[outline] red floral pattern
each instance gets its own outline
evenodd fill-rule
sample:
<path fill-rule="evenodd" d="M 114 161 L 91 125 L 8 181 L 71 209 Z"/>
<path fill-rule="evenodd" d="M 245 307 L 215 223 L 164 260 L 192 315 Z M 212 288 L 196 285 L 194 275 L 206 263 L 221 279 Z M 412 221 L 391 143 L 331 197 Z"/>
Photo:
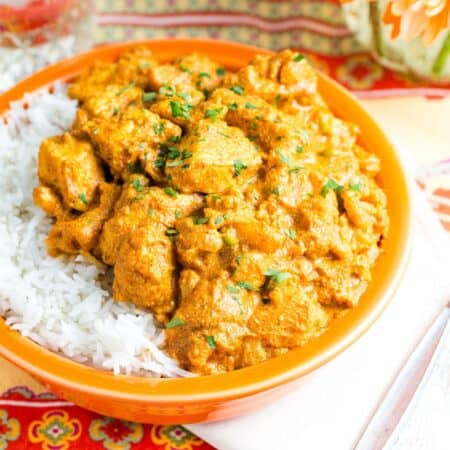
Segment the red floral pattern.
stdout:
<path fill-rule="evenodd" d="M 16 387 L 9 390 L 0 396 L 0 450 L 145 450 L 214 450 L 211 446 L 180 426 L 170 426 L 144 425 L 105 417 L 76 406 L 57 398 L 52 394 L 35 394 L 26 387 Z M 152 436 L 160 436 L 156 440 Z"/>

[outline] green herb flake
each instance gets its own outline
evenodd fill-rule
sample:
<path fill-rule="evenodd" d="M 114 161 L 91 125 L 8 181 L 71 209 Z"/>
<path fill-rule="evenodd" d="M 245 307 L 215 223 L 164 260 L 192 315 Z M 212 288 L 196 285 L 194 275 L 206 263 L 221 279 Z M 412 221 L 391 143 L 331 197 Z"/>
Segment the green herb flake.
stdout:
<path fill-rule="evenodd" d="M 244 89 L 243 87 L 238 85 L 233 85 L 235 86 L 231 86 L 229 89 L 236 94 L 241 95 L 243 95 L 244 91 Z"/>
<path fill-rule="evenodd" d="M 215 218 L 214 223 L 216 225 L 220 225 L 224 223 L 222 222 L 224 222 L 226 218 L 226 214 L 223 215 L 219 216 L 218 216 Z"/>
<path fill-rule="evenodd" d="M 240 176 L 241 175 L 241 171 L 247 169 L 248 167 L 246 164 L 239 160 L 236 160 L 233 165 L 235 173 L 234 171 L 234 175 L 236 176 Z"/>
<path fill-rule="evenodd" d="M 119 109 L 118 107 L 114 107 L 113 112 L 113 114 L 114 116 L 118 114 L 119 113 Z"/>
<path fill-rule="evenodd" d="M 238 286 L 244 289 L 252 291 L 258 291 L 261 289 L 252 286 L 252 285 L 244 281 L 241 281 L 237 283 Z"/>
<path fill-rule="evenodd" d="M 219 76 L 224 76 L 226 71 L 225 70 L 223 67 L 220 67 L 216 69 L 216 74 Z"/>
<path fill-rule="evenodd" d="M 259 108 L 255 105 L 249 102 L 245 103 L 245 108 L 250 109 L 257 109 Z"/>
<path fill-rule="evenodd" d="M 180 65 L 180 68 L 183 72 L 190 73 L 188 74 L 192 73 L 191 69 L 188 67 L 184 65 Z"/>
<path fill-rule="evenodd" d="M 228 109 L 234 111 L 238 110 L 238 106 L 237 103 L 233 102 L 234 103 L 231 103 L 228 105 Z"/>
<path fill-rule="evenodd" d="M 159 158 L 154 161 L 154 166 L 159 169 L 160 169 L 164 168 L 165 164 L 165 160 L 160 158 Z"/>
<path fill-rule="evenodd" d="M 152 208 L 150 208 L 147 214 L 149 218 L 152 218 L 154 214 L 154 209 Z"/>
<path fill-rule="evenodd" d="M 303 153 L 304 151 L 304 149 L 302 145 L 297 145 L 296 150 L 297 153 Z"/>
<path fill-rule="evenodd" d="M 200 78 L 211 78 L 210 74 L 206 72 L 200 72 L 198 76 Z"/>
<path fill-rule="evenodd" d="M 297 235 L 295 230 L 285 230 L 284 233 L 286 236 L 292 240 L 295 240 L 296 236 Z"/>
<path fill-rule="evenodd" d="M 300 170 L 304 170 L 306 168 L 303 166 L 295 166 L 290 169 L 289 169 L 288 173 L 290 174 L 294 173 L 295 174 L 299 172 Z"/>
<path fill-rule="evenodd" d="M 184 160 L 188 159 L 192 157 L 192 153 L 191 151 L 183 150 L 181 154 L 181 159 Z"/>
<path fill-rule="evenodd" d="M 171 101 L 170 104 L 172 116 L 175 118 L 180 117 L 184 119 L 190 119 L 190 113 L 193 108 L 193 105 L 187 104 L 181 104 L 180 102 L 176 101 Z"/>
<path fill-rule="evenodd" d="M 88 205 L 88 201 L 86 196 L 85 193 L 80 193 L 79 195 L 79 199 L 81 200 L 83 204 L 87 206 Z"/>
<path fill-rule="evenodd" d="M 349 190 L 360 192 L 362 188 L 362 184 L 359 182 L 348 185 L 350 186 L 349 187 Z"/>
<path fill-rule="evenodd" d="M 176 210 L 175 213 L 175 217 L 176 219 L 180 219 L 182 215 L 181 212 L 182 211 Z"/>
<path fill-rule="evenodd" d="M 159 92 L 160 95 L 163 95 L 167 97 L 173 97 L 171 96 L 175 95 L 176 91 L 175 87 L 170 85 L 164 85 L 160 87 L 158 92 Z"/>
<path fill-rule="evenodd" d="M 165 126 L 165 124 L 161 122 L 162 123 L 156 124 L 154 124 L 153 127 L 155 133 L 160 136 L 164 132 Z"/>
<path fill-rule="evenodd" d="M 169 139 L 169 141 L 176 144 L 181 142 L 181 136 L 171 136 Z"/>
<path fill-rule="evenodd" d="M 135 83 L 133 82 L 128 85 L 120 89 L 116 94 L 116 95 L 120 95 L 130 89 L 134 87 L 135 85 Z"/>
<path fill-rule="evenodd" d="M 149 62 L 144 62 L 139 64 L 139 68 L 143 69 L 147 69 L 151 68 L 151 63 Z"/>
<path fill-rule="evenodd" d="M 239 288 L 229 284 L 226 287 L 227 291 L 231 293 L 232 294 L 239 294 L 240 290 Z"/>
<path fill-rule="evenodd" d="M 212 122 L 215 122 L 217 120 L 218 116 L 222 110 L 222 108 L 219 108 L 215 109 L 207 109 L 205 112 L 205 116 L 206 118 L 210 118 Z"/>
<path fill-rule="evenodd" d="M 252 130 L 257 130 L 257 126 L 258 126 L 256 122 L 252 122 L 249 124 L 249 128 Z"/>
<path fill-rule="evenodd" d="M 273 188 L 271 192 L 273 194 L 277 196 L 281 195 L 280 194 L 280 190 L 278 186 L 274 188 Z"/>
<path fill-rule="evenodd" d="M 138 179 L 134 179 L 132 183 L 132 184 L 134 188 L 137 192 L 141 192 L 144 188 L 140 183 L 140 180 Z"/>
<path fill-rule="evenodd" d="M 236 265 L 239 266 L 241 262 L 241 261 L 244 257 L 246 255 L 243 254 L 235 256 L 234 260 L 235 260 Z"/>
<path fill-rule="evenodd" d="M 290 158 L 285 155 L 278 149 L 277 148 L 276 152 L 279 157 L 280 161 L 285 164 L 290 164 Z"/>
<path fill-rule="evenodd" d="M 130 173 L 135 173 L 136 171 L 136 167 L 134 162 L 130 162 L 129 164 L 128 162 L 128 169 Z"/>
<path fill-rule="evenodd" d="M 180 157 L 180 153 L 177 147 L 172 146 L 168 146 L 167 149 L 167 155 L 166 153 L 167 158 L 171 160 L 176 159 L 179 155 Z"/>
<path fill-rule="evenodd" d="M 211 194 L 211 198 L 215 201 L 217 201 L 221 200 L 222 197 L 220 195 L 216 194 Z"/>
<path fill-rule="evenodd" d="M 280 271 L 281 270 L 273 269 L 269 269 L 263 274 L 268 277 L 269 277 L 271 282 L 277 283 L 277 284 L 282 282 L 289 278 L 290 278 L 291 275 L 289 273 Z"/>
<path fill-rule="evenodd" d="M 156 92 L 144 92 L 142 96 L 142 100 L 144 103 L 149 102 L 155 100 L 157 96 Z"/>
<path fill-rule="evenodd" d="M 208 335 L 207 337 L 206 335 L 206 340 L 208 344 L 211 349 L 215 349 L 216 347 L 216 343 L 214 337 L 212 335 Z"/>
<path fill-rule="evenodd" d="M 166 329 L 171 329 L 184 325 L 185 323 L 182 319 L 175 317 L 173 317 L 166 325 Z"/>
<path fill-rule="evenodd" d="M 335 180 L 331 179 L 328 179 L 328 180 L 324 186 L 322 187 L 321 192 L 322 197 L 326 198 L 327 194 L 332 190 L 336 192 L 337 193 L 341 192 L 344 188 L 342 185 L 338 184 Z"/>
<path fill-rule="evenodd" d="M 168 186 L 164 188 L 164 192 L 168 195 L 175 198 L 179 195 L 178 194 L 172 187 L 168 187 Z"/>
<path fill-rule="evenodd" d="M 303 55 L 299 53 L 299 54 L 296 55 L 293 59 L 294 62 L 299 62 L 303 60 L 305 58 L 304 55 Z"/>
<path fill-rule="evenodd" d="M 206 217 L 198 217 L 194 216 L 193 218 L 192 216 L 192 220 L 195 225 L 200 225 L 208 223 L 209 219 Z"/>

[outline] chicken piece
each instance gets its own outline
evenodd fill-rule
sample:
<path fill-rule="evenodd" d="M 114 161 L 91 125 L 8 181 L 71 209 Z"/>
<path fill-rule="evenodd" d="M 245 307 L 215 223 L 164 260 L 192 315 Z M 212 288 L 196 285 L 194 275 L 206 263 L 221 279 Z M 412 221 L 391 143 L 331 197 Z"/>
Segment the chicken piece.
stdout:
<path fill-rule="evenodd" d="M 178 58 L 174 64 L 164 64 L 151 68 L 149 72 L 150 84 L 153 89 L 157 90 L 163 86 L 174 86 L 177 91 L 183 91 L 195 89 L 200 91 L 213 89 L 219 85 L 223 78 L 223 69 L 206 56 L 194 53 L 189 55 Z"/>
<path fill-rule="evenodd" d="M 98 155 L 106 162 L 115 178 L 127 179 L 135 166 L 141 161 L 145 170 L 155 177 L 161 176 L 159 169 L 153 163 L 158 157 L 159 145 L 171 139 L 180 137 L 181 129 L 176 125 L 145 109 L 128 108 L 117 121 L 106 120 L 96 118 L 87 122 L 85 128 L 87 133 L 96 146 Z"/>
<path fill-rule="evenodd" d="M 241 346 L 242 338 L 250 334 L 247 325 L 248 319 L 259 302 L 260 298 L 257 292 L 239 288 L 230 280 L 227 272 L 223 272 L 218 276 L 212 279 L 200 279 L 195 285 L 195 276 L 186 276 L 184 271 L 180 277 L 180 291 L 187 294 L 181 297 L 180 305 L 171 321 L 167 324 L 166 335 L 166 348 L 169 353 L 178 360 L 181 366 L 200 374 L 212 374 L 232 370 L 241 366 Z M 183 286 L 188 282 L 188 287 Z"/>
<path fill-rule="evenodd" d="M 230 87 L 235 86 L 242 88 L 244 93 L 255 95 L 269 101 L 278 102 L 286 97 L 293 96 L 299 98 L 305 97 L 310 97 L 312 103 L 316 103 L 323 104 L 317 93 L 317 76 L 314 70 L 303 56 L 290 50 L 285 50 L 274 55 L 257 55 L 249 64 L 238 71 L 225 77 L 224 86 Z"/>
<path fill-rule="evenodd" d="M 118 248 L 114 269 L 113 296 L 118 301 L 130 301 L 138 306 L 148 308 L 156 314 L 156 318 L 162 322 L 166 322 L 166 316 L 172 312 L 175 306 L 176 292 L 176 285 L 174 276 L 175 266 L 175 260 L 172 243 L 165 233 L 166 228 L 161 224 L 155 222 L 138 228 L 132 233 L 128 234 Z"/>
<path fill-rule="evenodd" d="M 73 83 L 69 86 L 68 93 L 70 97 L 85 102 L 91 97 L 97 95 L 99 91 L 103 91 L 108 84 L 117 84 L 124 87 L 137 85 L 142 88 L 146 88 L 148 84 L 149 74 L 150 69 L 156 65 L 156 61 L 152 58 L 151 53 L 146 47 L 137 47 L 129 50 L 122 55 L 116 63 L 110 63 L 102 61 L 97 61 Z"/>
<path fill-rule="evenodd" d="M 239 129 L 227 126 L 225 122 L 219 121 L 214 122 L 204 119 L 198 122 L 198 126 L 182 139 L 178 147 L 185 152 L 180 152 L 180 157 L 174 161 L 170 167 L 166 165 L 166 174 L 171 177 L 172 184 L 181 191 L 187 193 L 197 192 L 210 193 L 221 193 L 229 189 L 242 185 L 255 175 L 262 161 L 260 156 L 254 146 Z"/>
<path fill-rule="evenodd" d="M 269 289 L 263 294 L 263 298 L 248 322 L 248 326 L 254 336 L 257 336 L 266 352 L 268 357 L 272 356 L 273 349 L 288 349 L 301 346 L 313 337 L 320 335 L 325 329 L 328 324 L 329 318 L 325 311 L 318 302 L 318 296 L 312 285 L 304 285 L 291 274 L 273 269 L 270 273 L 274 274 L 269 282 Z"/>
<path fill-rule="evenodd" d="M 82 212 L 88 209 L 96 194 L 99 184 L 104 181 L 104 175 L 100 161 L 95 155 L 90 143 L 75 137 L 69 133 L 45 139 L 41 145 L 38 158 L 38 175 L 41 183 L 52 188 L 62 197 L 64 205 Z"/>
<path fill-rule="evenodd" d="M 176 221 L 192 213 L 202 205 L 202 198 L 198 195 L 187 195 L 179 194 L 175 197 L 167 194 L 164 190 L 158 187 L 147 187 L 148 181 L 142 176 L 133 175 L 129 182 L 124 186 L 121 196 L 116 205 L 114 215 L 105 225 L 100 239 L 98 251 L 101 258 L 106 264 L 115 265 L 120 244 L 127 239 L 127 236 L 135 232 L 139 227 L 147 227 L 154 223 L 159 223 L 168 229 L 174 226 Z"/>
<path fill-rule="evenodd" d="M 51 230 L 46 241 L 49 254 L 55 256 L 62 253 L 69 254 L 76 254 L 84 252 L 90 252 L 96 245 L 104 223 L 112 214 L 114 205 L 120 193 L 120 188 L 114 184 L 104 183 L 99 184 L 99 203 L 90 205 L 89 210 L 78 216 L 69 213 L 61 214 L 61 207 L 60 206 L 53 210 L 57 215 L 57 219 L 56 223 Z M 36 195 L 39 196 L 42 191 L 38 191 Z"/>
<path fill-rule="evenodd" d="M 60 217 L 66 214 L 65 210 L 63 206 L 59 197 L 51 187 L 41 185 L 33 189 L 33 199 L 36 204 L 45 212 L 49 215 L 53 217 Z"/>
<path fill-rule="evenodd" d="M 108 85 L 91 96 L 85 102 L 77 111 L 76 117 L 72 128 L 74 132 L 85 133 L 85 126 L 88 120 L 95 118 L 109 120 L 120 116 L 130 105 L 139 106 L 142 104 L 142 100 L 143 92 L 141 88 L 133 86 L 125 86 L 115 85 Z"/>

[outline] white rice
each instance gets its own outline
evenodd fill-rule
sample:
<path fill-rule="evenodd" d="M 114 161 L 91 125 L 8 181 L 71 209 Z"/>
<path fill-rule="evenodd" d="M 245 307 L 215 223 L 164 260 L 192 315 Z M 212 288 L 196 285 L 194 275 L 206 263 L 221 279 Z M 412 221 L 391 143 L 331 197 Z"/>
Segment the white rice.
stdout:
<path fill-rule="evenodd" d="M 64 85 L 56 85 L 53 94 L 45 91 L 25 96 L 24 100 L 12 104 L 7 114 L 7 125 L 0 120 L 0 313 L 10 327 L 45 347 L 79 362 L 118 373 L 161 377 L 187 376 L 192 374 L 179 368 L 174 360 L 168 357 L 163 350 L 164 333 L 149 313 L 138 309 L 134 305 L 115 302 L 98 280 L 101 270 L 79 257 L 73 258 L 64 257 L 54 258 L 49 256 L 44 242 L 53 221 L 33 203 L 32 190 L 37 184 L 37 155 L 40 143 L 46 137 L 62 133 L 71 126 L 76 110 L 76 102 L 66 97 Z M 28 105 L 27 110 L 23 106 L 25 101 Z"/>

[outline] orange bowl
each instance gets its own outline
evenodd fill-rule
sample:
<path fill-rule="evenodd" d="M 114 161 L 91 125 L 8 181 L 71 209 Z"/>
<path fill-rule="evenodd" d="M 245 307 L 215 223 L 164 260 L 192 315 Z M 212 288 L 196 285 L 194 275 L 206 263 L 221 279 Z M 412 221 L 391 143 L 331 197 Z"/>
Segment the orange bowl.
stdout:
<path fill-rule="evenodd" d="M 344 350 L 364 333 L 377 318 L 394 294 L 408 261 L 412 230 L 410 197 L 407 179 L 396 152 L 380 129 L 354 97 L 325 75 L 319 74 L 319 90 L 331 108 L 338 116 L 358 124 L 361 130 L 361 144 L 379 156 L 382 162 L 380 180 L 386 192 L 391 223 L 390 234 L 385 243 L 385 251 L 376 263 L 372 281 L 357 307 L 343 318 L 335 322 L 326 333 L 304 346 L 261 364 L 224 374 L 183 379 L 157 379 L 113 374 L 85 366 L 51 352 L 13 331 L 0 318 L 0 354 L 38 379 L 58 395 L 86 408 L 105 414 L 129 420 L 162 424 L 221 420 L 242 414 L 260 406 L 292 388 L 293 381 L 322 365 Z M 0 97 L 0 115 L 8 110 L 9 102 L 21 99 L 24 94 L 50 85 L 56 81 L 71 79 L 97 59 L 112 60 L 131 45 L 142 44 L 149 46 L 158 60 L 169 60 L 183 54 L 195 51 L 208 55 L 229 69 L 235 69 L 245 64 L 258 53 L 271 53 L 266 50 L 234 43 L 208 40 L 150 40 L 142 42 L 125 43 L 98 48 L 47 68 L 23 81 Z"/>

